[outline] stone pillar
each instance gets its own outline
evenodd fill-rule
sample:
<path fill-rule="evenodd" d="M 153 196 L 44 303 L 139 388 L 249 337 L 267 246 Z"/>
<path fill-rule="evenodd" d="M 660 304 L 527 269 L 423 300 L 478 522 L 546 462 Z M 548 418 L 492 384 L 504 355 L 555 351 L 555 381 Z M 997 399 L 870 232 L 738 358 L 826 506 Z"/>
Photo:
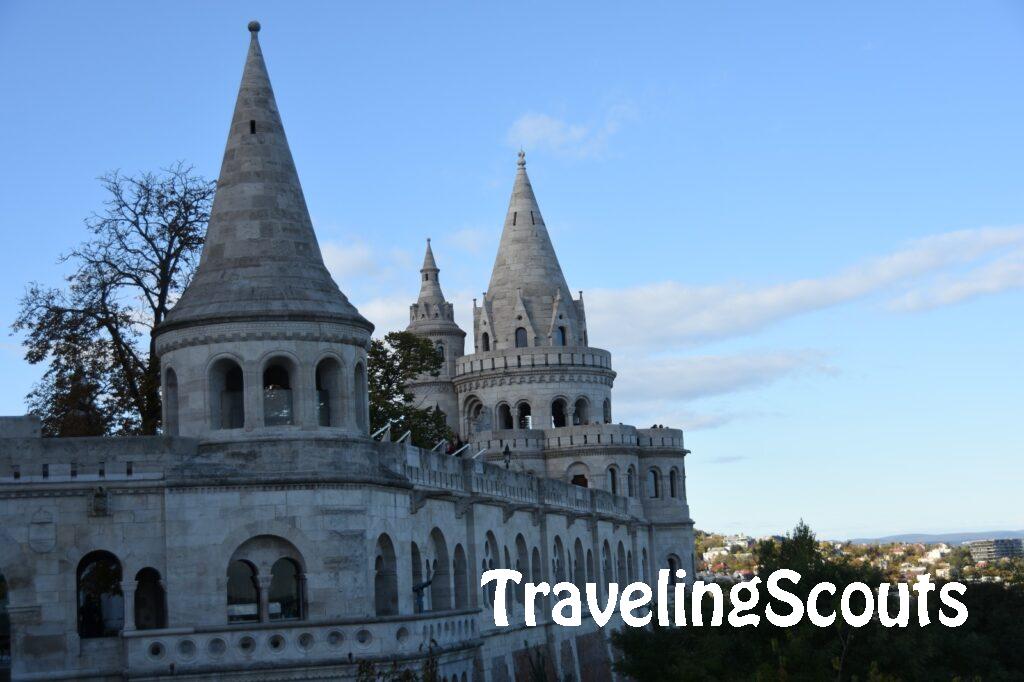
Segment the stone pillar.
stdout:
<path fill-rule="evenodd" d="M 243 370 L 244 381 L 243 404 L 245 431 L 251 431 L 263 427 L 262 400 L 262 374 L 258 366 L 247 365 Z"/>
<path fill-rule="evenodd" d="M 258 600 L 259 622 L 269 622 L 270 618 L 269 609 L 269 594 L 272 580 L 272 576 L 268 575 L 260 574 L 257 579 L 259 589 Z"/>
<path fill-rule="evenodd" d="M 123 597 L 124 619 L 123 631 L 128 632 L 136 630 L 135 615 L 135 595 L 138 584 L 137 580 L 129 579 L 122 579 L 120 585 Z"/>

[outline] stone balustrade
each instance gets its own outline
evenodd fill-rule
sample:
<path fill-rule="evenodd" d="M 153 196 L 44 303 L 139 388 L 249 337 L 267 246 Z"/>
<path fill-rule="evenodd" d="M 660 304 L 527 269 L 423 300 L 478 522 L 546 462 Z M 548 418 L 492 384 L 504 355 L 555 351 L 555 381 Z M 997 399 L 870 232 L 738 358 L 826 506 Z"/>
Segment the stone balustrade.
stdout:
<path fill-rule="evenodd" d="M 527 368 L 596 368 L 604 370 L 611 370 L 611 354 L 605 350 L 587 347 L 527 347 L 477 353 L 461 357 L 456 361 L 455 376 L 460 377 L 491 372 L 504 372 L 508 370 Z"/>

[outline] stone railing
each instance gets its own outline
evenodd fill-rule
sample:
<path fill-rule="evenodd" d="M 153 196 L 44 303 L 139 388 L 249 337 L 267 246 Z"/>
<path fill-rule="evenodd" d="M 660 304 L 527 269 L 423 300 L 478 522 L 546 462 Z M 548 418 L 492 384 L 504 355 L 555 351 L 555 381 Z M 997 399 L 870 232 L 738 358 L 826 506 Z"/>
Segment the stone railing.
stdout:
<path fill-rule="evenodd" d="M 636 447 L 638 443 L 637 429 L 633 426 L 618 424 L 590 424 L 546 429 L 544 433 L 545 437 L 545 448 L 550 449 L 586 446 L 619 446 Z"/>
<path fill-rule="evenodd" d="M 611 370 L 611 354 L 605 350 L 587 347 L 528 347 L 476 353 L 459 358 L 456 363 L 455 377 L 492 372 L 500 372 L 524 368 L 538 368 L 587 367 Z"/>
<path fill-rule="evenodd" d="M 638 445 L 642 448 L 663 448 L 684 449 L 684 435 L 682 429 L 666 428 L 654 428 L 652 429 L 637 429 L 637 433 Z"/>
<path fill-rule="evenodd" d="M 478 646 L 479 609 L 465 609 L 456 611 L 432 612 L 410 616 L 397 616 L 339 620 L 319 623 L 297 621 L 251 625 L 235 624 L 221 628 L 192 629 L 188 628 L 124 632 L 127 664 L 131 674 L 146 673 L 203 674 L 225 669 L 343 664 L 366 658 L 379 658 L 425 651 L 432 645 L 444 649 Z"/>

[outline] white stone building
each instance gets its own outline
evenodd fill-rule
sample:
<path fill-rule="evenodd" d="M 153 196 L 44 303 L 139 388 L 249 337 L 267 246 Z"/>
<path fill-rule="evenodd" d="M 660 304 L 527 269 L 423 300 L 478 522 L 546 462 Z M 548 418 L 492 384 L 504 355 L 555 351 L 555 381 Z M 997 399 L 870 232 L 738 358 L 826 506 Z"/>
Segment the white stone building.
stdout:
<path fill-rule="evenodd" d="M 0 419 L 0 578 L 6 586 L 13 679 L 351 679 L 363 661 L 417 668 L 431 655 L 444 681 L 526 679 L 537 664 L 553 679 L 611 680 L 607 636 L 587 616 L 579 629 L 551 624 L 549 603 L 537 606 L 538 627 L 526 627 L 522 588 L 510 590 L 511 626 L 494 627 L 493 591 L 479 588 L 483 569 L 513 567 L 535 582 L 652 582 L 659 568 L 693 568 L 693 524 L 686 504 L 683 433 L 673 428 L 640 429 L 613 423 L 611 353 L 589 346 L 583 302 L 568 291 L 521 158 L 489 290 L 474 311 L 472 355 L 442 293 L 429 245 L 409 328 L 443 345 L 446 361 L 442 377 L 415 385 L 417 394 L 442 408 L 468 447 L 456 456 L 370 438 L 365 362 L 372 327 L 342 295 L 323 265 L 253 24 L 200 269 L 156 336 L 163 374 L 165 435 L 159 437 L 44 439 L 31 416 Z"/>

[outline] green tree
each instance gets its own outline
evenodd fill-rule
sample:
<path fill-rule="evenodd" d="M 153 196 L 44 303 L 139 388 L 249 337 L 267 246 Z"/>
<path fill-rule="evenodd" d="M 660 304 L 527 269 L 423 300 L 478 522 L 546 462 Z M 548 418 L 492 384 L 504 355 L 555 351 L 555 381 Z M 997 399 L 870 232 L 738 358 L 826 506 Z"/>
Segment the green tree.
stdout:
<path fill-rule="evenodd" d="M 408 332 L 402 331 L 388 333 L 383 339 L 372 339 L 368 355 L 368 385 L 370 396 L 370 413 L 371 429 L 376 430 L 391 422 L 395 436 L 410 429 L 412 442 L 417 446 L 431 448 L 443 439 L 453 440 L 453 435 L 446 423 L 444 413 L 432 406 L 424 407 L 416 403 L 408 387 L 415 378 L 425 376 L 437 377 L 443 361 L 435 347 L 429 340 Z"/>
<path fill-rule="evenodd" d="M 21 300 L 19 314 L 11 328 L 24 334 L 25 357 L 30 364 L 48 364 L 43 380 L 28 397 L 30 409 L 41 417 L 46 435 L 93 435 L 98 429 L 107 434 L 156 434 L 160 426 L 159 363 L 154 350 L 153 333 L 193 275 L 205 234 L 216 186 L 180 163 L 160 172 L 126 176 L 115 171 L 99 178 L 109 197 L 102 210 L 84 221 L 92 236 L 60 260 L 73 266 L 64 288 L 54 288 L 32 282 Z"/>

